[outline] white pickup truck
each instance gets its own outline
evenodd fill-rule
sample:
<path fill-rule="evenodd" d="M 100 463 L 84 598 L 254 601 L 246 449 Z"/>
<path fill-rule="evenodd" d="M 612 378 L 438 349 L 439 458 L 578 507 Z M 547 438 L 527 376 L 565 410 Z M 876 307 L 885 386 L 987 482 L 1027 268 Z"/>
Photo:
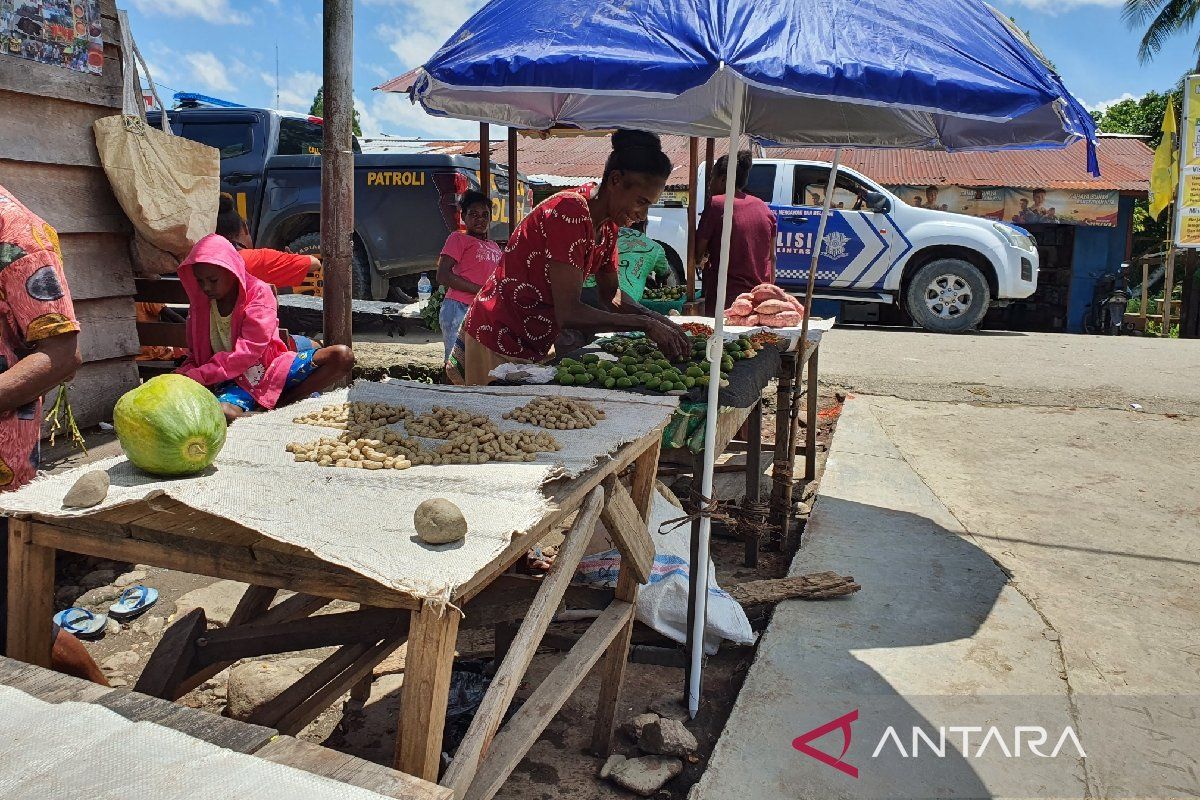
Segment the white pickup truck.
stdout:
<path fill-rule="evenodd" d="M 935 332 L 961 332 L 977 327 L 990 306 L 1030 296 L 1036 291 L 1039 262 L 1035 243 L 1027 231 L 1004 222 L 910 205 L 858 172 L 841 167 L 814 288 L 816 298 L 899 305 L 917 325 Z M 778 217 L 776 284 L 795 294 L 803 294 L 831 166 L 827 163 L 776 159 L 755 159 L 746 191 L 768 202 Z M 663 244 L 673 262 L 681 263 L 686 252 L 687 217 L 685 208 L 652 207 L 647 234 Z"/>

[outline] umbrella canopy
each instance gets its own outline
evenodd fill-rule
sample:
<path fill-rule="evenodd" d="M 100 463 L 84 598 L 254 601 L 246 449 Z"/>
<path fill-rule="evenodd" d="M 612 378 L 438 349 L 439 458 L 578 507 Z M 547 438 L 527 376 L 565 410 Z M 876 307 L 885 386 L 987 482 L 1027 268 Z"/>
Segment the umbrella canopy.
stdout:
<path fill-rule="evenodd" d="M 433 114 L 541 130 L 562 124 L 586 128 L 624 127 L 704 137 L 729 134 L 736 82 L 745 86 L 744 130 L 768 143 L 872 146 L 956 150 L 1057 146 L 1096 136 L 1093 121 L 1043 58 L 1008 20 L 979 0 L 928 0 L 898 3 L 891 0 L 499 0 L 492 0 L 464 24 L 419 72 L 411 86 L 411 95 Z M 1098 174 L 1093 148 L 1089 148 L 1089 169 Z"/>

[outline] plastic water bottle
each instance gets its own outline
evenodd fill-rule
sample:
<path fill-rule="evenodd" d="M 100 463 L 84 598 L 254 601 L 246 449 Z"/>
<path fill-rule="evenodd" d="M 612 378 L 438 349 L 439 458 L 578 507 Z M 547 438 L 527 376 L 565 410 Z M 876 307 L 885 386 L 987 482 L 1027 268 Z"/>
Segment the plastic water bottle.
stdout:
<path fill-rule="evenodd" d="M 423 303 L 428 301 L 432 294 L 432 284 L 426 273 L 422 273 L 419 279 L 417 286 L 418 300 Z"/>

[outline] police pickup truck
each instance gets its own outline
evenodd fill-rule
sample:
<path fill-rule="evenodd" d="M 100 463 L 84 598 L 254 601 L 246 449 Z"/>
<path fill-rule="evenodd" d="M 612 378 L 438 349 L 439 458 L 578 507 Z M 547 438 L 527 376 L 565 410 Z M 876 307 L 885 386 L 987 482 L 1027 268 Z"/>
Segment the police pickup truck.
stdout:
<path fill-rule="evenodd" d="M 320 223 L 322 122 L 321 118 L 255 108 L 195 108 L 167 112 L 174 133 L 216 148 L 220 153 L 222 191 L 232 193 L 257 246 L 316 254 L 320 246 Z M 461 224 L 456 200 L 464 191 L 480 188 L 479 161 L 475 158 L 435 154 L 363 153 L 355 140 L 355 243 L 353 259 L 354 297 L 360 299 L 401 299 L 401 291 L 413 295 L 420 272 L 432 272 L 447 235 Z M 493 205 L 493 239 L 507 239 L 509 214 L 508 175 L 503 167 L 492 166 L 490 194 Z M 532 206 L 532 194 L 523 180 L 518 183 L 518 221 Z M 309 291 L 320 294 L 321 276 L 310 276 Z M 148 114 L 151 124 L 158 125 L 160 116 Z"/>
<path fill-rule="evenodd" d="M 959 332 L 976 328 L 990 307 L 1032 295 L 1037 287 L 1038 256 L 1034 241 L 1027 231 L 1003 222 L 910 205 L 860 173 L 840 167 L 813 292 L 820 299 L 898 305 L 915 324 L 934 332 Z M 795 294 L 803 294 L 831 167 L 830 163 L 791 160 L 755 159 L 746 191 L 766 201 L 778 216 L 776 284 Z M 651 208 L 648 235 L 680 254 L 686 253 L 686 214 L 684 209 Z"/>

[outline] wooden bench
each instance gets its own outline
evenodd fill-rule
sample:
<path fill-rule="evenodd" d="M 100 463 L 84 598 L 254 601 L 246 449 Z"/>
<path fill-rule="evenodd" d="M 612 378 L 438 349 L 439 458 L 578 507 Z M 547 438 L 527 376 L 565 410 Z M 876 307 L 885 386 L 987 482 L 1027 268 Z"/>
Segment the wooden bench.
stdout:
<path fill-rule="evenodd" d="M 100 705 L 134 722 L 148 722 L 178 731 L 222 748 L 298 769 L 390 797 L 412 800 L 451 800 L 451 790 L 380 765 L 288 736 L 282 736 L 274 729 L 242 722 L 133 692 L 108 688 L 0 656 L 0 683 L 48 703 L 79 702 Z M 5 765 L 0 765 L 0 777 L 5 771 Z"/>
<path fill-rule="evenodd" d="M 188 306 L 189 300 L 180 280 L 173 275 L 156 278 L 135 278 L 135 292 L 134 301 L 138 303 L 157 303 Z M 186 324 L 163 322 L 159 321 L 145 322 L 136 323 L 140 346 L 187 348 Z M 157 375 L 173 372 L 179 364 L 175 361 L 159 360 L 138 360 L 139 376 L 144 380 Z M 295 344 L 287 330 L 281 327 L 280 336 L 290 349 L 295 349 Z"/>

